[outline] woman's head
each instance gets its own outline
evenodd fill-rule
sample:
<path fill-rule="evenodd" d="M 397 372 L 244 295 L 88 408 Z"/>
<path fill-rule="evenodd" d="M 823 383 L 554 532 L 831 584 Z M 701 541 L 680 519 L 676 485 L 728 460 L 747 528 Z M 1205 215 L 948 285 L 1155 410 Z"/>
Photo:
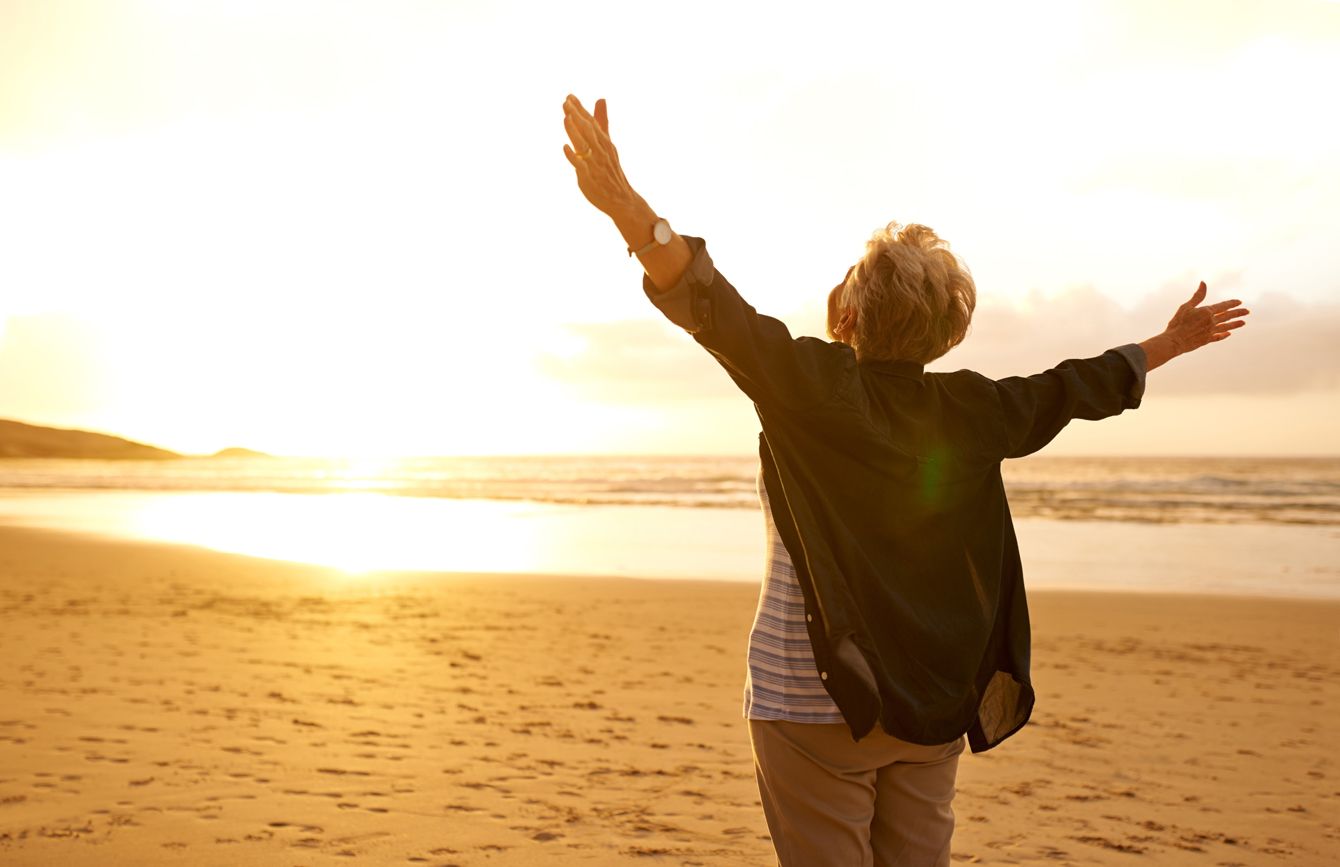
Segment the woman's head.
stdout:
<path fill-rule="evenodd" d="M 901 226 L 895 222 L 876 232 L 867 243 L 865 256 L 850 269 L 844 282 L 831 291 L 828 302 L 828 337 L 850 344 L 861 360 L 908 360 L 925 364 L 943 355 L 965 338 L 976 301 L 975 285 L 967 269 L 929 227 L 915 224 Z"/>

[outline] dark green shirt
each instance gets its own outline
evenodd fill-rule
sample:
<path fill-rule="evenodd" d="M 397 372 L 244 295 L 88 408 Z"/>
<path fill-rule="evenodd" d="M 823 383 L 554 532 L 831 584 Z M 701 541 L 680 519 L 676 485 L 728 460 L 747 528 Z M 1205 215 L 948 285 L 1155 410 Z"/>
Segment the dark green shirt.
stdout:
<path fill-rule="evenodd" d="M 1068 360 L 1041 374 L 993 380 L 969 370 L 928 374 L 918 362 L 858 360 L 849 345 L 807 336 L 793 337 L 781 321 L 757 313 L 715 268 L 702 239 L 685 236 L 695 256 L 680 284 L 662 294 L 644 277 L 647 298 L 709 351 L 754 404 L 762 426 L 758 443 L 765 485 L 779 535 L 792 557 L 805 600 L 808 631 L 820 676 L 857 740 L 879 723 L 890 735 L 919 744 L 942 744 L 967 734 L 973 753 L 990 749 L 1026 724 L 1035 700 L 1029 672 L 1030 632 L 1020 556 L 1000 472 L 1001 461 L 1042 449 L 1072 419 L 1101 419 L 1140 405 L 1147 362 L 1142 348 L 1130 343 L 1093 358 Z"/>

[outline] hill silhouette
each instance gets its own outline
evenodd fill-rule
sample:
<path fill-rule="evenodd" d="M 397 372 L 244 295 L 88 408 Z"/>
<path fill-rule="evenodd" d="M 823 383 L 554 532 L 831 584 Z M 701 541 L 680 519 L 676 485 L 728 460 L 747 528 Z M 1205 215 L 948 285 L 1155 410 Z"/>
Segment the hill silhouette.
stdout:
<path fill-rule="evenodd" d="M 153 460 L 182 458 L 181 454 L 118 437 L 88 431 L 43 427 L 0 418 L 0 458 L 65 458 Z"/>

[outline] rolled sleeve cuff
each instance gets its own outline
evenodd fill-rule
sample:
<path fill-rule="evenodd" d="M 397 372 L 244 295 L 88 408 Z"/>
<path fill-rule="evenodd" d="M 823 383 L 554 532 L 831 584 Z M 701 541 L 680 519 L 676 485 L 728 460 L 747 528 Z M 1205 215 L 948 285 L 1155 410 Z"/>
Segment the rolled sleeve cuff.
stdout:
<path fill-rule="evenodd" d="M 1127 394 L 1132 407 L 1138 407 L 1142 399 L 1145 388 L 1147 369 L 1147 357 L 1144 350 L 1137 344 L 1130 343 L 1114 349 L 1125 358 L 1135 373 L 1135 380 Z"/>
<path fill-rule="evenodd" d="M 712 306 L 709 291 L 714 281 L 716 270 L 702 239 L 688 236 L 681 236 L 689 245 L 694 255 L 688 268 L 675 286 L 663 292 L 658 289 L 647 275 L 643 274 L 643 289 L 649 300 L 672 322 L 692 335 L 710 329 L 712 324 Z"/>

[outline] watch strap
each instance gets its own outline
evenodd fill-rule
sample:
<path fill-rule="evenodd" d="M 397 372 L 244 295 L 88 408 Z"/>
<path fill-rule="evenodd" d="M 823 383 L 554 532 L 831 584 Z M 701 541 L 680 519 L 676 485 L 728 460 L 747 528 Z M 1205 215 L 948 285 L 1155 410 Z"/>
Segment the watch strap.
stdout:
<path fill-rule="evenodd" d="M 639 256 L 661 245 L 654 237 L 649 243 L 635 251 L 630 246 L 628 249 L 628 253 L 630 257 L 635 255 Z"/>
<path fill-rule="evenodd" d="M 639 256 L 659 246 L 666 246 L 674 236 L 673 230 L 663 218 L 659 218 L 652 226 L 653 235 L 652 240 L 642 247 L 636 250 L 631 247 L 628 248 L 628 253 L 630 257 L 635 255 Z M 663 243 L 657 239 L 657 230 L 663 223 L 670 235 L 670 239 Z"/>

